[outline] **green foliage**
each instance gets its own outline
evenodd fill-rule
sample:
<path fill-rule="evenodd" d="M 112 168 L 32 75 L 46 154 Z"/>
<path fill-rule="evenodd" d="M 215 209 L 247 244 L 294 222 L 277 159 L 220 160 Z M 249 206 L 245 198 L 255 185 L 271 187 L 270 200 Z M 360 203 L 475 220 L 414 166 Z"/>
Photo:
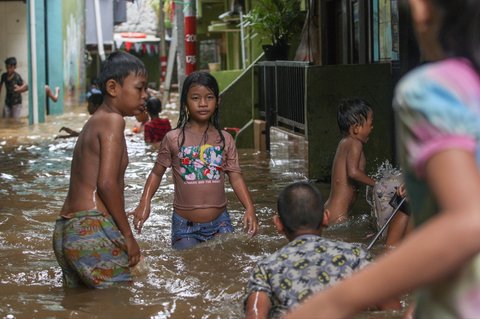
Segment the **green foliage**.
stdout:
<path fill-rule="evenodd" d="M 253 3 L 254 7 L 245 17 L 245 27 L 250 28 L 264 40 L 269 40 L 274 45 L 284 45 L 289 43 L 291 36 L 297 33 L 301 30 L 304 15 L 300 10 L 300 0 L 258 0 Z"/>

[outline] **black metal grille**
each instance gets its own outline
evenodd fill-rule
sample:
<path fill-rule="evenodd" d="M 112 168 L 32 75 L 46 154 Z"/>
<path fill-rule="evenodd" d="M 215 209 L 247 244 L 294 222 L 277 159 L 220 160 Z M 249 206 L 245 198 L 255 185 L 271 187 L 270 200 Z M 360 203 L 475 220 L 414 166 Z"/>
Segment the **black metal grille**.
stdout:
<path fill-rule="evenodd" d="M 259 62 L 257 65 L 259 106 L 260 114 L 265 117 L 268 126 L 284 126 L 296 131 L 305 131 L 305 86 L 308 62 L 279 61 L 273 62 Z"/>

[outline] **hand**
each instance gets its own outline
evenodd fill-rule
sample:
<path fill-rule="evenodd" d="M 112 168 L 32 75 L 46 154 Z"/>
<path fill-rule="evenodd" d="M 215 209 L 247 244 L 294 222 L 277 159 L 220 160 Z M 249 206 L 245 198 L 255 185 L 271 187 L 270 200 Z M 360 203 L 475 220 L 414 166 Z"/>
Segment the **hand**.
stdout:
<path fill-rule="evenodd" d="M 397 189 L 396 192 L 399 196 L 403 198 L 407 196 L 407 194 L 405 184 L 401 184 Z"/>
<path fill-rule="evenodd" d="M 133 216 L 133 223 L 134 227 L 138 234 L 140 234 L 143 227 L 145 221 L 149 218 L 150 212 L 151 209 L 149 203 L 148 205 L 144 204 L 140 204 L 134 211 L 127 214 L 127 216 Z"/>
<path fill-rule="evenodd" d="M 141 256 L 140 249 L 138 244 L 133 235 L 130 236 L 125 238 L 126 240 L 126 244 L 128 256 L 129 266 L 130 267 L 137 265 L 140 260 Z"/>
<path fill-rule="evenodd" d="M 69 134 L 72 134 L 77 133 L 77 132 L 67 127 L 61 127 L 59 131 L 59 132 L 64 131 Z"/>
<path fill-rule="evenodd" d="M 243 218 L 244 230 L 251 237 L 252 237 L 256 235 L 258 231 L 258 220 L 254 210 L 247 210 L 245 213 Z"/>

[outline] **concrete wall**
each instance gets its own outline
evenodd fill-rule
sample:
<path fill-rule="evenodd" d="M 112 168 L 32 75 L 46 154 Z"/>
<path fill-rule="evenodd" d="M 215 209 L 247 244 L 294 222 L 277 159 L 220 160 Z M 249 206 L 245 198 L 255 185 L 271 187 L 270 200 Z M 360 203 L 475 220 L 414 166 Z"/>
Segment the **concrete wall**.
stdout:
<path fill-rule="evenodd" d="M 226 89 L 221 91 L 220 122 L 223 127 L 232 127 L 241 128 L 249 122 L 254 116 L 255 110 L 253 104 L 253 69 L 251 68 L 245 71 L 241 76 Z M 253 148 L 253 125 L 251 125 L 239 135 L 236 142 L 237 148 Z M 224 78 L 219 75 L 220 72 L 216 74 L 219 79 L 219 83 L 224 83 Z M 224 77 L 228 77 L 227 73 Z"/>
<path fill-rule="evenodd" d="M 84 31 L 85 29 L 85 5 L 84 1 L 70 0 L 63 0 L 62 5 L 63 46 L 63 77 L 65 92 L 65 105 L 79 106 L 84 99 L 86 87 L 85 78 L 86 80 L 85 39 Z"/>
<path fill-rule="evenodd" d="M 309 178 L 328 181 L 331 174 L 331 166 L 338 142 L 341 138 L 336 119 L 337 105 L 342 98 L 355 96 L 364 98 L 371 104 L 374 112 L 374 129 L 364 150 L 367 158 L 367 173 L 376 172 L 378 166 L 387 159 L 392 163 L 394 158 L 394 132 L 393 113 L 391 105 L 392 99 L 392 85 L 390 64 L 373 64 L 369 65 L 357 65 L 313 66 L 308 69 L 307 104 L 307 125 Z"/>
<path fill-rule="evenodd" d="M 216 79 L 218 83 L 220 92 L 224 91 L 227 87 L 231 85 L 242 73 L 242 70 L 228 70 L 224 71 L 220 71 L 212 72 L 211 73 Z"/>
<path fill-rule="evenodd" d="M 27 14 L 27 8 L 25 3 L 21 1 L 11 1 L 3 2 L 0 2 L 0 31 L 0 65 L 1 73 L 6 72 L 6 70 L 4 62 L 7 57 L 15 56 L 17 60 L 17 71 L 22 77 L 24 81 L 28 82 L 28 67 L 27 44 L 27 24 L 26 20 Z M 22 96 L 23 111 L 21 115 L 26 116 L 28 113 L 28 92 L 24 92 Z M 5 97 L 5 86 L 3 86 L 0 96 L 0 114 L 3 110 Z"/>

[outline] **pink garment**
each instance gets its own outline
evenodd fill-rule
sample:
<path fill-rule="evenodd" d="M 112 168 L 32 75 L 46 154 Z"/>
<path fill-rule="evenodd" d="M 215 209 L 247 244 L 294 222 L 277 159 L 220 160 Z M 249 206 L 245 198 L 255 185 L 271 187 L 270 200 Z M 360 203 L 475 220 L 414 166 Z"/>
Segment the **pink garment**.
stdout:
<path fill-rule="evenodd" d="M 225 194 L 224 180 L 225 172 L 241 172 L 237 152 L 233 138 L 228 132 L 222 131 L 225 141 L 224 146 L 218 131 L 214 128 L 209 128 L 207 134 L 200 134 L 193 132 L 188 126 L 184 128 L 185 138 L 183 145 L 179 145 L 183 139 L 182 129 L 176 129 L 169 132 L 164 138 L 160 146 L 156 162 L 165 167 L 172 167 L 175 190 L 173 207 L 177 209 L 188 210 L 213 207 L 217 208 L 226 207 L 227 201 Z"/>

